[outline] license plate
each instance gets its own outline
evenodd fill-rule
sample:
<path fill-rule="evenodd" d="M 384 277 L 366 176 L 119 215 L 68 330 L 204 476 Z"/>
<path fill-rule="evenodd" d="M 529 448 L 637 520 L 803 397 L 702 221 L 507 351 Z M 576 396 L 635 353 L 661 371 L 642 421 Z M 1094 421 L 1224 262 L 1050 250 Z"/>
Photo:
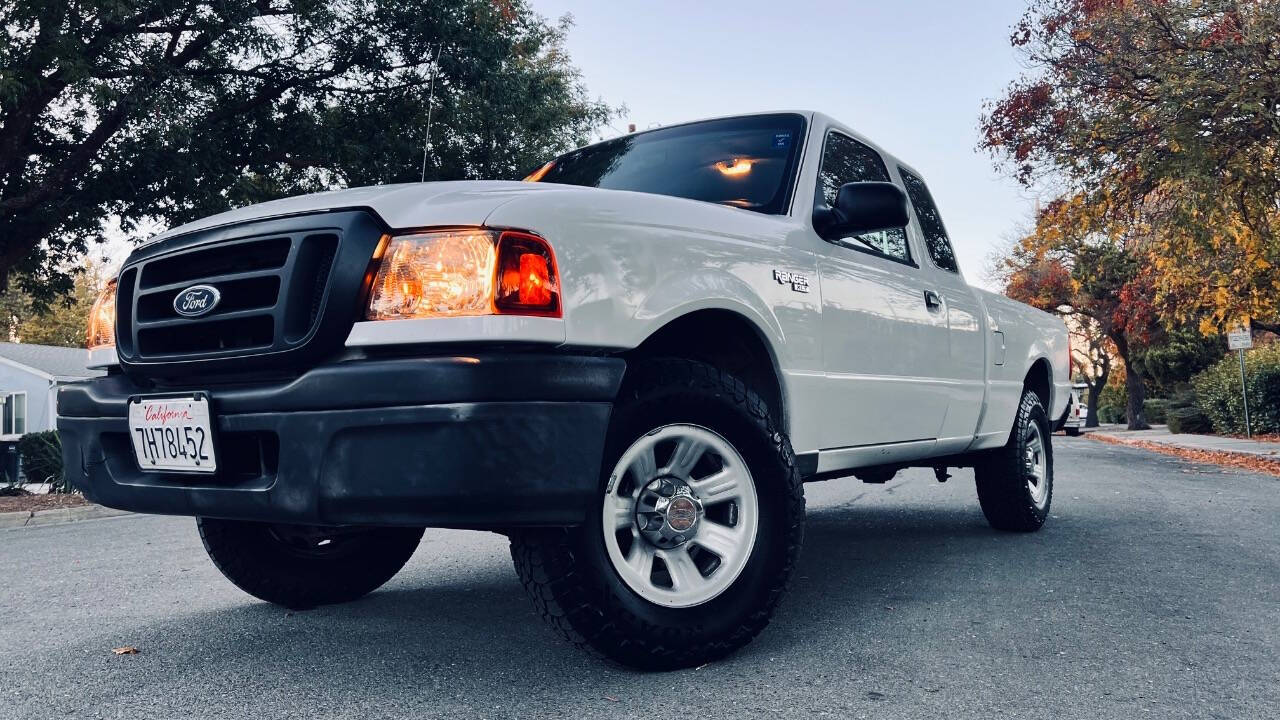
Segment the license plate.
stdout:
<path fill-rule="evenodd" d="M 135 398 L 129 402 L 129 430 L 138 465 L 144 471 L 171 471 L 202 473 L 214 473 L 217 467 L 212 438 L 209 399 L 202 395 L 174 397 Z"/>

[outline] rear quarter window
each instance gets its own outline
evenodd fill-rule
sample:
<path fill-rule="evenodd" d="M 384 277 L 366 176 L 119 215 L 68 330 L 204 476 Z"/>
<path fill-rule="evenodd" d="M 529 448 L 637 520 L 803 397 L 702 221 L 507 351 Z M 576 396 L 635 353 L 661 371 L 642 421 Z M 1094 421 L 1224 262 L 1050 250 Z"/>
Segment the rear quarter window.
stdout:
<path fill-rule="evenodd" d="M 939 212 L 924 181 L 903 167 L 898 168 L 924 239 L 926 249 L 933 263 L 942 270 L 958 273 L 958 268 L 954 252 Z"/>

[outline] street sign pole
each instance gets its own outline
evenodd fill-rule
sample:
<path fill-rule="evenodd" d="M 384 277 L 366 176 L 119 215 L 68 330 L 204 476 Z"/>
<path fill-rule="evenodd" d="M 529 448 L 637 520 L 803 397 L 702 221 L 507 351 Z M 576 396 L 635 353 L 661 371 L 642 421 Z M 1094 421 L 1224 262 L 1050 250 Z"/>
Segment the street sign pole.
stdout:
<path fill-rule="evenodd" d="M 1246 437 L 1252 438 L 1246 384 L 1244 349 L 1239 349 L 1238 353 L 1242 386 L 1242 396 L 1244 407 L 1244 417 L 1246 428 Z"/>
<path fill-rule="evenodd" d="M 1244 417 L 1247 437 L 1252 438 L 1249 414 L 1244 352 L 1253 346 L 1251 332 L 1251 323 L 1247 317 L 1243 322 L 1229 329 L 1228 336 L 1229 349 L 1238 351 L 1242 389 L 1242 397 L 1244 405 Z"/>

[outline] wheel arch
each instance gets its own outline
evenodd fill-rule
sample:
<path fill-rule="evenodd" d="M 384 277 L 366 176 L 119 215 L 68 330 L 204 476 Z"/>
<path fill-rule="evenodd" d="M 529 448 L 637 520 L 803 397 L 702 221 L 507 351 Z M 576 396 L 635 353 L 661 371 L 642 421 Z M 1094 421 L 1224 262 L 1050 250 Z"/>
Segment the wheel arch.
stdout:
<path fill-rule="evenodd" d="M 780 364 L 769 333 L 741 310 L 721 307 L 704 307 L 673 313 L 634 348 L 621 354 L 629 360 L 651 357 L 678 357 L 705 362 L 729 371 L 758 391 L 785 432 L 789 425 L 785 386 Z"/>
<path fill-rule="evenodd" d="M 1051 413 L 1053 405 L 1053 385 L 1052 368 L 1047 358 L 1042 356 L 1033 361 L 1024 378 L 1023 389 L 1029 389 L 1036 393 L 1045 409 L 1045 413 Z"/>

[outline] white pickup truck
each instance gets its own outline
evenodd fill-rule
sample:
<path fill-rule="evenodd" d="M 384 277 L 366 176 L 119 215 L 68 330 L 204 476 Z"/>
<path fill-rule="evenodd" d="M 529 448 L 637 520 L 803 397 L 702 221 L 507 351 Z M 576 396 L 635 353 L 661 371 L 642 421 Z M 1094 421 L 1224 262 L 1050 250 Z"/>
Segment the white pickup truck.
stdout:
<path fill-rule="evenodd" d="M 538 611 L 567 638 L 625 664 L 652 669 L 697 665 L 744 646 L 769 622 L 798 556 L 804 523 L 803 482 L 849 476 L 882 483 L 904 467 L 973 467 L 981 510 L 998 530 L 1035 531 L 1048 516 L 1053 480 L 1050 434 L 1064 421 L 1069 396 L 1067 331 L 1052 316 L 965 284 L 935 203 L 919 174 L 828 116 L 788 111 L 702 121 L 622 136 L 557 157 L 521 182 L 446 182 L 359 188 L 267 202 L 173 229 L 136 249 L 91 314 L 91 356 L 109 375 L 61 389 L 58 401 L 66 471 L 91 500 L 135 511 L 195 516 L 208 553 L 227 578 L 254 596 L 293 608 L 348 601 L 374 590 L 404 566 L 427 526 L 488 529 L 509 534 L 516 568 Z"/>

